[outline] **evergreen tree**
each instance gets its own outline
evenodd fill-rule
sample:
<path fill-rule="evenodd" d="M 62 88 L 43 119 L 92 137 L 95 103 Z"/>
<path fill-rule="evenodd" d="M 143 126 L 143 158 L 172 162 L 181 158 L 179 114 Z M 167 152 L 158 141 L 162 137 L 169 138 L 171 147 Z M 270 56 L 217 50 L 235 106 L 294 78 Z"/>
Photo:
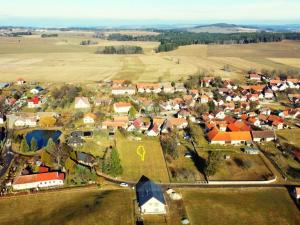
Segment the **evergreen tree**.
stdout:
<path fill-rule="evenodd" d="M 26 140 L 27 139 L 22 139 L 20 147 L 21 152 L 28 152 L 30 149 L 28 144 Z"/>
<path fill-rule="evenodd" d="M 33 137 L 31 140 L 31 142 L 30 147 L 31 151 L 35 151 L 38 150 L 38 145 L 37 140 Z"/>
<path fill-rule="evenodd" d="M 55 151 L 56 145 L 53 139 L 51 138 L 49 138 L 47 145 L 45 148 L 46 151 L 51 154 L 51 153 Z"/>

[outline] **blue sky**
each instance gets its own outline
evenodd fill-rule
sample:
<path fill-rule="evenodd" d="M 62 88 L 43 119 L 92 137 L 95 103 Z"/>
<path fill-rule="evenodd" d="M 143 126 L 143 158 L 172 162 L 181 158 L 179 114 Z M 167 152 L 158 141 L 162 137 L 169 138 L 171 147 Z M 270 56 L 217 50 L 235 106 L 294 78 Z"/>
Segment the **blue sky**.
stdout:
<path fill-rule="evenodd" d="M 196 0 L 99 0 L 0 0 L 0 25 L 18 25 L 26 23 L 29 25 L 49 25 L 57 23 L 65 24 L 80 25 L 84 24 L 93 26 L 101 22 L 100 26 L 106 23 L 142 23 L 160 23 L 164 22 L 169 23 L 187 22 L 196 23 L 230 22 L 237 23 L 263 23 L 267 24 L 286 23 L 300 23 L 300 0 L 210 0 L 208 1 Z"/>

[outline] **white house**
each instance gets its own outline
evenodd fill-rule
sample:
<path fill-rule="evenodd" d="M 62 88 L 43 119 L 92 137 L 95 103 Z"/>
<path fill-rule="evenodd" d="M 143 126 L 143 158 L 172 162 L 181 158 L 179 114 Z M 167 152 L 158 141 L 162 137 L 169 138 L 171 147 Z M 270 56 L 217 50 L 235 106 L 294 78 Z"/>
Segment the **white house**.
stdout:
<path fill-rule="evenodd" d="M 24 79 L 22 78 L 18 78 L 17 81 L 17 85 L 21 86 L 22 85 L 26 83 Z"/>
<path fill-rule="evenodd" d="M 264 97 L 267 99 L 272 99 L 274 96 L 273 91 L 271 89 L 267 89 L 264 93 Z"/>
<path fill-rule="evenodd" d="M 132 107 L 131 103 L 125 102 L 116 102 L 118 103 L 114 103 L 113 106 L 115 112 L 118 113 L 128 113 L 131 107 Z"/>
<path fill-rule="evenodd" d="M 84 97 L 76 97 L 75 100 L 75 109 L 88 109 L 90 108 L 90 104 L 88 100 L 88 98 Z"/>
<path fill-rule="evenodd" d="M 60 186 L 64 185 L 64 173 L 54 172 L 47 172 L 49 173 L 45 173 L 26 175 L 22 175 L 16 178 L 13 183 L 12 186 L 14 190 L 37 189 L 35 188 L 46 188 L 51 187 Z"/>
<path fill-rule="evenodd" d="M 34 94 L 38 94 L 44 90 L 42 87 L 38 86 L 30 90 L 30 93 Z"/>
<path fill-rule="evenodd" d="M 87 113 L 89 114 L 85 114 L 83 120 L 84 123 L 87 124 L 91 124 L 95 123 L 96 117 L 96 115 L 92 113 Z"/>
<path fill-rule="evenodd" d="M 163 83 L 162 85 L 164 93 L 174 93 L 175 92 L 175 88 L 170 84 L 172 83 Z"/>
<path fill-rule="evenodd" d="M 36 127 L 37 125 L 37 118 L 35 117 L 18 117 L 14 122 L 14 126 L 19 127 L 27 127 L 25 126 L 32 127 Z"/>
<path fill-rule="evenodd" d="M 156 184 L 148 179 L 147 177 L 143 176 L 139 181 L 136 186 L 136 191 L 138 204 L 140 208 L 141 213 L 144 214 L 166 214 L 166 204 L 163 193 L 160 187 Z"/>
<path fill-rule="evenodd" d="M 200 102 L 203 104 L 208 103 L 209 99 L 210 98 L 206 95 L 202 95 L 200 98 Z"/>
<path fill-rule="evenodd" d="M 161 92 L 161 88 L 160 84 L 156 83 L 138 83 L 137 85 L 136 83 L 137 91 L 140 93 L 159 93 Z"/>
<path fill-rule="evenodd" d="M 136 88 L 131 86 L 125 87 L 114 86 L 113 88 L 112 86 L 112 95 L 134 95 L 136 92 Z"/>

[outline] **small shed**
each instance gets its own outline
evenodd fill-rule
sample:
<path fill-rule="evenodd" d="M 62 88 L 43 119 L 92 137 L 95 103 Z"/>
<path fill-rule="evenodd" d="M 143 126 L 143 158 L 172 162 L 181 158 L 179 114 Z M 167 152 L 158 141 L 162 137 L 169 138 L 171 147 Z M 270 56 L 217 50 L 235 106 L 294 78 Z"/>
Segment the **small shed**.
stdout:
<path fill-rule="evenodd" d="M 259 149 L 255 148 L 244 148 L 244 152 L 247 154 L 256 155 L 254 154 L 259 154 Z"/>

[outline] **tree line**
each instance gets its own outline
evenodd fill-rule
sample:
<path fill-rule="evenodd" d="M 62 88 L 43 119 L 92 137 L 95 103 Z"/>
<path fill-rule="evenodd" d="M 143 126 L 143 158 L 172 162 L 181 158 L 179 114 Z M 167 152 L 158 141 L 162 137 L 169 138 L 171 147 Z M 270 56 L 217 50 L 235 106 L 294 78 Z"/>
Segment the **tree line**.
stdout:
<path fill-rule="evenodd" d="M 58 37 L 58 34 L 43 34 L 42 33 L 41 38 L 43 38 L 56 37 Z"/>
<path fill-rule="evenodd" d="M 180 46 L 196 44 L 247 44 L 251 43 L 272 42 L 279 42 L 285 39 L 290 40 L 300 40 L 300 33 L 282 33 L 264 32 L 242 33 L 203 33 L 196 33 L 184 31 L 163 31 L 158 35 L 137 36 L 117 34 L 112 34 L 108 36 L 108 40 L 129 41 L 156 41 L 160 42 L 159 47 L 155 51 L 160 52 L 172 51 Z"/>
<path fill-rule="evenodd" d="M 139 46 L 121 45 L 123 46 L 111 46 L 99 47 L 96 52 L 96 54 L 143 54 L 143 48 L 142 48 Z"/>

